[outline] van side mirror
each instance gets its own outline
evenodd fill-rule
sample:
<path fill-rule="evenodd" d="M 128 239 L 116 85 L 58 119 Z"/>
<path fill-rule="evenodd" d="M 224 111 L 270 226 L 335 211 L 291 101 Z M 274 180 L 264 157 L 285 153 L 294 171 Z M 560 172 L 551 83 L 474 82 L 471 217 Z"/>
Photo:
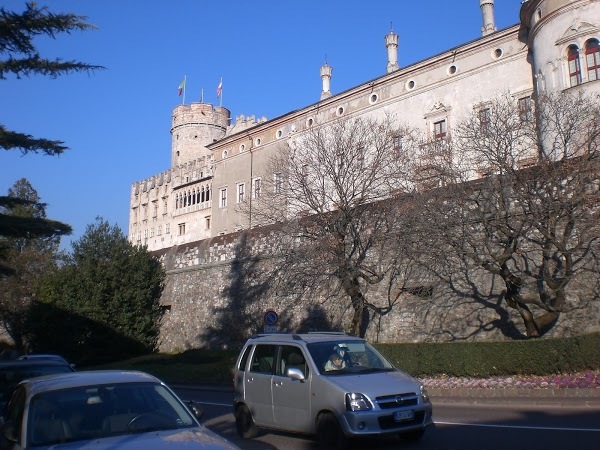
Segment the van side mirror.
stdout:
<path fill-rule="evenodd" d="M 300 369 L 296 368 L 288 368 L 286 371 L 286 375 L 292 379 L 296 379 L 303 382 L 305 379 L 305 377 L 303 373 Z"/>

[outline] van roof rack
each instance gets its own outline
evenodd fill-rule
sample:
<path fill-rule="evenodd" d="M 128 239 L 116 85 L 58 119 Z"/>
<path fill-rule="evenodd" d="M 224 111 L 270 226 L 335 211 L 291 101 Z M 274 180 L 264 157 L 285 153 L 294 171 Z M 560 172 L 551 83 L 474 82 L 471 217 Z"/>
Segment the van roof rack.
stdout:
<path fill-rule="evenodd" d="M 331 335 L 342 335 L 346 336 L 347 335 L 345 332 L 339 331 L 310 331 L 306 334 L 312 334 Z"/>

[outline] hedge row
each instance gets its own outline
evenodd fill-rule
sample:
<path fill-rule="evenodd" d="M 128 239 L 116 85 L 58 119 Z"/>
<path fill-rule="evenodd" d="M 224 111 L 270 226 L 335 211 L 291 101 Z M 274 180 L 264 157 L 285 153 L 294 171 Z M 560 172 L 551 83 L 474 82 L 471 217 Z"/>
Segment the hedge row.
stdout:
<path fill-rule="evenodd" d="M 424 343 L 382 344 L 375 345 L 394 365 L 415 376 L 434 376 L 438 375 L 480 377 L 508 375 L 543 375 L 567 373 L 573 373 L 586 370 L 600 369 L 600 332 L 588 335 L 558 339 L 543 339 L 497 342 Z"/>

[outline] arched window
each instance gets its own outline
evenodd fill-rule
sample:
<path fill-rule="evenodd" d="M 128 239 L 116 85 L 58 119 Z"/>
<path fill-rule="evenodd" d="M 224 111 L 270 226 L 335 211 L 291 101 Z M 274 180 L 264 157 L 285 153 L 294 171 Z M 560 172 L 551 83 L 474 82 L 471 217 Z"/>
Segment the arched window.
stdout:
<path fill-rule="evenodd" d="M 174 208 L 179 209 L 180 205 L 180 196 L 178 193 L 176 196 L 176 207 Z"/>
<path fill-rule="evenodd" d="M 196 189 L 194 188 L 192 192 L 192 204 L 196 204 Z"/>
<path fill-rule="evenodd" d="M 201 203 L 201 192 L 199 187 L 198 190 L 196 192 L 196 203 Z"/>
<path fill-rule="evenodd" d="M 201 193 L 201 201 L 202 203 L 205 202 L 206 198 L 205 200 L 205 190 L 204 186 L 202 186 Z"/>
<path fill-rule="evenodd" d="M 586 42 L 586 62 L 588 73 L 588 81 L 594 81 L 600 79 L 600 44 L 598 39 L 591 39 Z"/>
<path fill-rule="evenodd" d="M 570 82 L 570 86 L 578 86 L 581 82 L 581 73 L 579 57 L 579 50 L 577 46 L 571 45 L 568 49 L 568 66 Z"/>
<path fill-rule="evenodd" d="M 206 192 L 206 201 L 210 201 L 211 197 L 211 191 L 210 187 L 207 187 Z"/>

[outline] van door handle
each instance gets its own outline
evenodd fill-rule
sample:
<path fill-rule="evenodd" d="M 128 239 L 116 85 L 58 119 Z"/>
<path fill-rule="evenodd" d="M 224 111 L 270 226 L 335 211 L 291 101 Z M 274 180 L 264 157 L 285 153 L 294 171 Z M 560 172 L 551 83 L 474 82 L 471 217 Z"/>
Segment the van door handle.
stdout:
<path fill-rule="evenodd" d="M 282 386 L 283 384 L 283 382 L 282 381 L 278 382 L 279 381 L 274 381 L 275 386 Z"/>

